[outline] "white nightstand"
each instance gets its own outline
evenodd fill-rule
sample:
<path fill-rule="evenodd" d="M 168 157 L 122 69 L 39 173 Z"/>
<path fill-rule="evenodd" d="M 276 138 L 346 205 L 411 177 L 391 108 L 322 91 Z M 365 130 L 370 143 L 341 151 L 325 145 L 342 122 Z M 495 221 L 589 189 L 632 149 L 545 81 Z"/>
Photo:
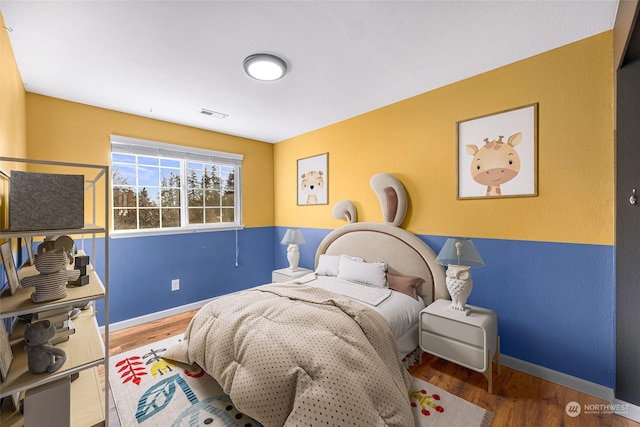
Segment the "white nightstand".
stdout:
<path fill-rule="evenodd" d="M 306 275 L 314 271 L 304 268 L 298 268 L 292 271 L 290 268 L 283 268 L 285 269 L 274 270 L 272 273 L 272 282 L 275 283 L 287 282 L 292 280 Z"/>
<path fill-rule="evenodd" d="M 488 309 L 466 305 L 472 312 L 467 316 L 451 312 L 446 309 L 452 301 L 442 299 L 438 299 L 420 312 L 419 333 L 419 343 L 421 350 L 482 373 L 488 379 L 488 391 L 492 394 L 492 362 L 495 358 L 497 365 L 497 373 L 500 374 L 500 363 L 499 359 L 500 351 L 497 317 L 496 313 Z"/>

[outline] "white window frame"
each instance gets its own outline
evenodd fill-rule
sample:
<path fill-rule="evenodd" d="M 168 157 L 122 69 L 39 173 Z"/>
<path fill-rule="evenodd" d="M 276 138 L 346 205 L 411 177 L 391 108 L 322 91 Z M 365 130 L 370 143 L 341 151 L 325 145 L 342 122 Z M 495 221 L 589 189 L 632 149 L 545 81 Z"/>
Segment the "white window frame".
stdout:
<path fill-rule="evenodd" d="M 110 160 L 113 174 L 112 153 L 132 154 L 155 157 L 163 157 L 176 160 L 181 160 L 181 197 L 183 201 L 180 208 L 181 222 L 182 226 L 176 227 L 149 229 L 139 229 L 117 230 L 113 229 L 115 208 L 112 201 L 110 209 L 111 219 L 111 237 L 115 238 L 122 237 L 147 236 L 233 230 L 244 229 L 242 218 L 242 178 L 241 174 L 243 155 L 171 144 L 122 136 L 110 134 L 111 145 Z M 186 219 L 188 207 L 184 202 L 186 179 L 186 165 L 188 161 L 211 163 L 222 166 L 234 166 L 234 223 L 203 224 L 188 224 Z M 113 196 L 113 182 L 110 175 L 110 201 Z"/>

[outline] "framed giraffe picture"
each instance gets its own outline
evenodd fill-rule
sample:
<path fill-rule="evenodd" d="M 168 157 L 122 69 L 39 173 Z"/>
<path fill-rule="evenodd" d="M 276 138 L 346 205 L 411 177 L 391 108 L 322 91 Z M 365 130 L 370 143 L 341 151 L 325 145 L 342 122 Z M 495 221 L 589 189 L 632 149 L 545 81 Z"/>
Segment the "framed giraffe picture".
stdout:
<path fill-rule="evenodd" d="M 538 195 L 537 185 L 538 103 L 533 104 L 457 122 L 457 199 L 478 198 L 527 197 Z"/>
<path fill-rule="evenodd" d="M 297 160 L 297 205 L 324 205 L 328 204 L 328 153 L 317 155 Z"/>

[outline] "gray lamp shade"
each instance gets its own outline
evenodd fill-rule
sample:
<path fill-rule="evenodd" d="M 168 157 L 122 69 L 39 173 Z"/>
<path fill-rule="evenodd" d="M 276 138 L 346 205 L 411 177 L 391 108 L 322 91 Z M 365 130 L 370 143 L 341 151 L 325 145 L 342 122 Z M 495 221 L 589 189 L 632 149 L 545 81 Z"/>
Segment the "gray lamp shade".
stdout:
<path fill-rule="evenodd" d="M 305 240 L 300 230 L 296 228 L 289 228 L 286 232 L 282 240 L 281 239 L 281 244 L 304 244 Z"/>
<path fill-rule="evenodd" d="M 477 251 L 473 243 L 469 238 L 453 237 L 447 239 L 442 249 L 435 260 L 442 265 L 462 265 L 474 268 L 486 266 L 484 262 Z M 458 252 L 458 247 L 456 247 L 456 243 L 460 243 Z"/>

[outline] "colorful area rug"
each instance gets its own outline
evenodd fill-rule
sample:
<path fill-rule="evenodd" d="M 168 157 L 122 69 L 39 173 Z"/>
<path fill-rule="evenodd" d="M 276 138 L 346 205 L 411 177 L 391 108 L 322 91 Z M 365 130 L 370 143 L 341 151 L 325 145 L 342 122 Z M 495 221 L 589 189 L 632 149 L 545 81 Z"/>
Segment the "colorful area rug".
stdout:
<path fill-rule="evenodd" d="M 259 423 L 236 410 L 229 397 L 225 395 L 217 382 L 197 366 L 187 366 L 162 358 L 162 354 L 182 337 L 176 336 L 120 354 L 109 357 L 109 376 L 110 386 L 122 427 L 135 427 L 226 426 L 261 427 Z M 413 376 L 409 396 L 417 427 L 436 426 L 459 427 L 487 427 L 491 425 L 493 414 L 483 409 Z"/>
<path fill-rule="evenodd" d="M 493 413 L 460 398 L 416 377 L 412 377 L 412 383 L 409 392 L 409 396 L 414 416 L 416 427 L 491 427 L 493 419 Z"/>

